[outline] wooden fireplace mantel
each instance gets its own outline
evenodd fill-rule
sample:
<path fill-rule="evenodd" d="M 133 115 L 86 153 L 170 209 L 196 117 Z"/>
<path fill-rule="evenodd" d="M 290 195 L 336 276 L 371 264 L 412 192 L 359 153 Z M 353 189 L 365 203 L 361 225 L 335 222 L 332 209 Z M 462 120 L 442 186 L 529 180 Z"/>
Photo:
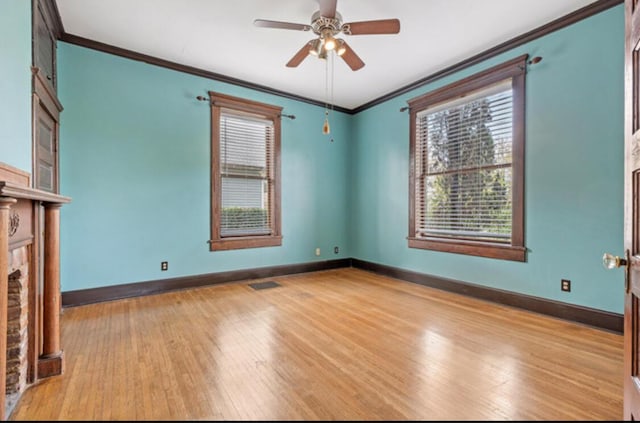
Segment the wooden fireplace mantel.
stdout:
<path fill-rule="evenodd" d="M 0 181 L 0 197 L 7 197 L 16 199 L 23 199 L 39 201 L 45 203 L 62 205 L 71 201 L 71 198 L 45 191 L 27 187 L 19 185 L 15 183 L 7 181 Z"/>
<path fill-rule="evenodd" d="M 42 301 L 42 325 L 38 330 L 42 348 L 33 356 L 35 371 L 32 379 L 40 379 L 61 374 L 63 370 L 63 353 L 60 343 L 60 312 L 61 308 L 59 236 L 60 207 L 72 200 L 68 197 L 32 188 L 17 181 L 0 180 L 0 420 L 6 420 L 6 405 L 4 400 L 6 396 L 7 331 L 9 260 L 10 249 L 31 243 L 38 245 L 42 242 Z M 35 224 L 36 216 L 40 216 L 39 210 L 43 210 L 42 224 Z M 42 241 L 34 234 L 43 233 Z"/>

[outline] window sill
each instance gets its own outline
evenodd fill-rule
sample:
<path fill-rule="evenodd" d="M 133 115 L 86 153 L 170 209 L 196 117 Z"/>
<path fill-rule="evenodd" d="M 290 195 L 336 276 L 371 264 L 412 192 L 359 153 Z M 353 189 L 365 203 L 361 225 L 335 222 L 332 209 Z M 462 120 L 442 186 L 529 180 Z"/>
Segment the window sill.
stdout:
<path fill-rule="evenodd" d="M 208 241 L 210 245 L 210 251 L 232 250 L 237 249 L 254 248 L 276 246 L 282 245 L 282 236 L 249 236 L 247 237 L 231 237 Z"/>
<path fill-rule="evenodd" d="M 456 240 L 448 240 L 429 238 L 416 238 L 408 237 L 408 244 L 409 248 L 414 248 L 453 253 L 500 259 L 513 261 L 526 262 L 526 248 L 517 246 L 490 243 L 488 242 L 480 242 Z"/>

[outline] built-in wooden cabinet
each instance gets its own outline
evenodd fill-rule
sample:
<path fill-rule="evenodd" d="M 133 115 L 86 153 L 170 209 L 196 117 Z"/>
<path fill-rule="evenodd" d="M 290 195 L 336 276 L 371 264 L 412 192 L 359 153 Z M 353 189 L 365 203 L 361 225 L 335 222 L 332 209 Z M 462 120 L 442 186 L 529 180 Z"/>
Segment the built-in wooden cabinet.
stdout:
<path fill-rule="evenodd" d="M 56 162 L 57 142 L 56 131 L 57 133 L 57 121 L 42 104 L 39 104 L 36 113 L 35 125 L 36 137 L 35 154 L 36 158 L 37 188 L 43 190 L 53 192 L 57 192 L 57 166 Z"/>
<path fill-rule="evenodd" d="M 59 193 L 58 150 L 59 128 L 60 114 L 63 108 L 52 88 L 48 83 L 41 69 L 33 67 L 33 83 L 34 89 L 32 101 L 33 105 L 33 178 L 34 188 L 54 193 Z"/>
<path fill-rule="evenodd" d="M 55 24 L 55 4 L 50 0 L 32 0 L 32 7 L 33 13 L 32 32 L 33 46 L 32 55 L 33 66 L 40 69 L 43 77 L 51 86 L 55 92 L 57 88 L 56 55 L 56 41 L 59 35 L 57 26 Z"/>
<path fill-rule="evenodd" d="M 54 0 L 32 0 L 32 29 L 33 99 L 33 125 L 32 129 L 33 139 L 33 188 L 54 193 L 59 193 L 58 160 L 59 117 L 62 107 L 57 97 L 57 81 L 56 44 L 62 30 L 56 5 Z"/>

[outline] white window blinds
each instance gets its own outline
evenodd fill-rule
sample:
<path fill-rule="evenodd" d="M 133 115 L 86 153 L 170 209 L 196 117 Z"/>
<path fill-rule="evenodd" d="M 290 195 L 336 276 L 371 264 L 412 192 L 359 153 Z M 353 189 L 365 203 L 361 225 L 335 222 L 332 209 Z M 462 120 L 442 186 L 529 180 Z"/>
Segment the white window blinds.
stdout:
<path fill-rule="evenodd" d="M 459 98 L 429 107 L 416 115 L 415 171 L 416 179 L 415 236 L 419 238 L 430 237 L 480 240 L 510 243 L 512 231 L 512 155 L 513 133 L 513 95 L 510 79 Z"/>
<path fill-rule="evenodd" d="M 270 195 L 271 191 L 270 186 L 273 176 L 273 160 L 274 128 L 273 121 L 223 108 L 220 117 L 220 150 L 221 202 L 221 214 L 220 233 L 221 237 L 230 237 L 271 234 L 270 210 L 271 202 Z"/>

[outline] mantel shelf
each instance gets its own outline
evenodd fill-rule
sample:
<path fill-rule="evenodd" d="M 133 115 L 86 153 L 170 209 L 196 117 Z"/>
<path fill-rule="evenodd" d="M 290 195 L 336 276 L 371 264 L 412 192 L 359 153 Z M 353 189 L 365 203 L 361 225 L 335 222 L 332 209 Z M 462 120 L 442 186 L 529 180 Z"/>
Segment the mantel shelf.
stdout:
<path fill-rule="evenodd" d="M 70 203 L 71 198 L 45 191 L 22 186 L 6 181 L 0 181 L 0 197 L 9 197 L 19 199 L 26 199 L 47 202 L 45 203 L 59 204 Z"/>

